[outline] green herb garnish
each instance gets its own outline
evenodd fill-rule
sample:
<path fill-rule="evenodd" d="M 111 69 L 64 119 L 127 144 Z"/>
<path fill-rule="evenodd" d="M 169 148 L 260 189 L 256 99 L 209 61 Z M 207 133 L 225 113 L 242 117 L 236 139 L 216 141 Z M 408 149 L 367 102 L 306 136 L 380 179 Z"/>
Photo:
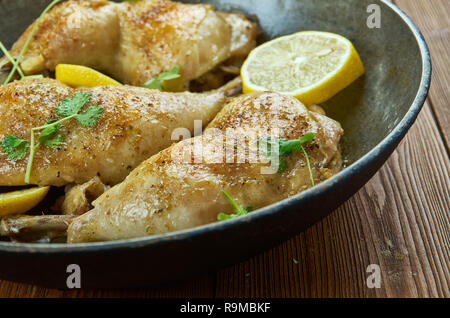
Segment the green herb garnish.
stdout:
<path fill-rule="evenodd" d="M 61 122 L 71 118 L 75 118 L 79 123 L 85 127 L 89 127 L 93 125 L 98 119 L 103 111 L 103 108 L 97 105 L 93 105 L 88 108 L 85 112 L 79 113 L 80 111 L 91 98 L 91 93 L 86 93 L 78 92 L 70 99 L 66 99 L 57 107 L 56 112 L 57 115 L 64 117 L 64 118 L 56 122 L 49 124 L 56 125 Z"/>
<path fill-rule="evenodd" d="M 179 72 L 180 70 L 179 66 L 174 66 L 171 70 L 163 72 L 156 78 L 150 80 L 146 82 L 143 86 L 143 87 L 153 89 L 163 90 L 162 83 L 164 81 L 179 78 L 180 76 Z"/>
<path fill-rule="evenodd" d="M 25 75 L 20 67 L 18 62 L 11 56 L 6 48 L 0 40 L 0 49 L 6 57 L 17 70 L 21 79 L 44 78 L 42 77 L 45 77 L 41 74 L 31 75 L 27 76 Z M 7 84 L 6 80 L 3 84 Z"/>
<path fill-rule="evenodd" d="M 28 142 L 15 136 L 11 134 L 6 134 L 1 142 L 2 151 L 8 154 L 7 159 L 16 160 L 21 160 L 25 158 L 27 150 L 29 146 Z"/>
<path fill-rule="evenodd" d="M 306 160 L 309 172 L 312 185 L 313 186 L 315 185 L 311 167 L 308 154 L 303 146 L 303 144 L 312 140 L 315 138 L 315 133 L 310 132 L 305 134 L 302 138 L 298 139 L 289 140 L 282 138 L 277 139 L 273 139 L 269 136 L 262 139 L 266 146 L 265 152 L 268 157 L 278 154 L 278 161 L 279 163 L 277 173 L 280 173 L 288 169 L 287 161 L 284 158 L 300 150 L 302 150 Z M 270 162 L 272 165 L 272 160 Z M 258 143 L 260 142 L 258 139 Z"/>
<path fill-rule="evenodd" d="M 104 109 L 97 105 L 89 106 L 86 111 L 80 112 L 81 110 L 91 98 L 91 93 L 86 93 L 78 92 L 70 99 L 66 99 L 56 108 L 56 114 L 64 118 L 59 119 L 53 119 L 46 122 L 43 126 L 31 128 L 30 143 L 22 139 L 20 139 L 10 134 L 6 134 L 1 143 L 2 151 L 8 154 L 7 158 L 17 161 L 25 158 L 28 148 L 30 149 L 25 177 L 25 183 L 29 183 L 31 170 L 35 152 L 40 145 L 54 149 L 59 147 L 64 141 L 66 136 L 58 132 L 62 127 L 62 123 L 72 118 L 78 121 L 83 127 L 90 127 L 96 123 Z M 35 142 L 35 131 L 40 131 L 36 144 Z"/>
<path fill-rule="evenodd" d="M 25 76 L 23 72 L 19 66 L 17 61 L 11 56 L 6 48 L 0 40 L 0 49 L 13 66 L 14 67 L 16 67 L 21 78 L 22 78 Z M 5 81 L 4 85 L 6 83 Z"/>
<path fill-rule="evenodd" d="M 233 206 L 235 208 L 236 212 L 237 213 L 231 214 L 219 213 L 217 217 L 218 221 L 222 221 L 245 215 L 253 210 L 254 209 L 250 206 L 245 208 L 242 206 L 238 205 L 232 197 L 224 190 L 222 190 L 222 193 Z"/>
<path fill-rule="evenodd" d="M 21 50 L 16 60 L 13 59 L 8 53 L 7 57 L 11 62 L 13 66 L 8 76 L 5 80 L 3 84 L 4 85 L 8 84 L 11 80 L 14 74 L 17 70 L 22 79 L 28 77 L 24 75 L 22 71 L 19 66 L 19 64 L 23 57 L 39 25 L 41 20 L 46 13 L 57 4 L 63 0 L 54 0 L 46 7 L 34 24 L 32 29 L 26 40 L 24 45 Z M 31 77 L 36 77 L 35 75 Z M 3 52 L 3 47 L 2 50 Z"/>

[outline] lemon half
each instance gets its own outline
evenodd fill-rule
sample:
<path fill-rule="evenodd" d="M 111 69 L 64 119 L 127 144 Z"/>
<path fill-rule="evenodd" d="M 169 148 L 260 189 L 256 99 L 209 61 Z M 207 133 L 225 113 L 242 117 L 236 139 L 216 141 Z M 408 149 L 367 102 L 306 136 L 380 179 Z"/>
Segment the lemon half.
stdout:
<path fill-rule="evenodd" d="M 107 85 L 122 85 L 119 82 L 91 68 L 85 66 L 68 64 L 58 64 L 55 69 L 55 78 L 60 81 L 70 86 L 75 87 L 91 87 Z"/>
<path fill-rule="evenodd" d="M 13 214 L 19 214 L 24 213 L 28 211 L 34 207 L 40 202 L 44 199 L 48 192 L 50 187 L 46 186 L 47 187 L 37 187 L 0 194 L 0 217 Z"/>
<path fill-rule="evenodd" d="M 324 102 L 349 85 L 364 73 L 364 67 L 359 55 L 351 42 L 344 37 L 333 33 L 314 31 L 305 31 L 281 37 L 268 42 L 254 49 L 243 64 L 241 72 L 244 94 L 256 91 L 275 91 L 296 97 L 306 105 L 310 105 Z"/>

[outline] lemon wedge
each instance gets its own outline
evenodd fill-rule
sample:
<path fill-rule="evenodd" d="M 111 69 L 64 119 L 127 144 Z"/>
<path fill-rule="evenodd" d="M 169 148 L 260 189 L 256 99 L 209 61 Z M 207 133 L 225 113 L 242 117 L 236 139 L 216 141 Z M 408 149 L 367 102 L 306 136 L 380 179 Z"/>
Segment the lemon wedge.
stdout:
<path fill-rule="evenodd" d="M 91 87 L 107 85 L 122 85 L 119 82 L 91 68 L 84 66 L 79 65 L 63 64 L 57 64 L 55 71 L 55 78 L 60 81 L 70 86 L 75 87 Z"/>
<path fill-rule="evenodd" d="M 268 42 L 254 49 L 243 64 L 241 71 L 244 94 L 256 91 L 274 91 L 294 96 L 307 106 L 324 102 L 349 85 L 364 73 L 364 67 L 358 53 L 351 42 L 346 38 L 336 34 L 317 31 L 305 31 L 281 37 Z"/>
<path fill-rule="evenodd" d="M 0 217 L 13 214 L 19 214 L 24 213 L 28 211 L 34 207 L 40 202 L 44 199 L 48 192 L 50 187 L 46 186 L 47 187 L 36 187 L 27 189 L 4 193 L 0 193 Z"/>

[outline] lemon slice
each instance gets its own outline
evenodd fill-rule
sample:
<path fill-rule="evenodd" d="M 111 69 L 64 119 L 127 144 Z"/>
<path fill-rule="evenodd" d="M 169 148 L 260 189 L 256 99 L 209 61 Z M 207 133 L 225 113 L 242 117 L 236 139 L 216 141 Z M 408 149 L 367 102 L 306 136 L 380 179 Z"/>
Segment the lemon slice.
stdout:
<path fill-rule="evenodd" d="M 254 49 L 243 64 L 241 72 L 244 94 L 256 91 L 275 91 L 296 97 L 306 105 L 310 105 L 324 102 L 349 85 L 364 73 L 364 66 L 355 48 L 349 40 L 337 34 L 315 31 L 304 31 L 272 40 Z"/>
<path fill-rule="evenodd" d="M 0 217 L 12 214 L 17 214 L 24 213 L 28 211 L 34 207 L 40 202 L 44 199 L 48 192 L 50 187 L 46 186 L 47 187 L 37 187 L 21 190 L 5 193 L 0 194 Z"/>
<path fill-rule="evenodd" d="M 55 71 L 55 78 L 60 81 L 70 86 L 75 87 L 91 87 L 107 85 L 122 85 L 119 82 L 91 68 L 79 65 L 63 64 L 57 64 Z"/>

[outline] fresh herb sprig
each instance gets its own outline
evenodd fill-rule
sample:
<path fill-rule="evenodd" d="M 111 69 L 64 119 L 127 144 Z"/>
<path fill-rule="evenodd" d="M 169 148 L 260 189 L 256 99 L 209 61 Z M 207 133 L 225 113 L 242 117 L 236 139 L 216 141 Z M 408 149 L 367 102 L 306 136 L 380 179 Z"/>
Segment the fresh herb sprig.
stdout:
<path fill-rule="evenodd" d="M 181 75 L 179 74 L 180 70 L 179 66 L 176 65 L 171 69 L 162 73 L 156 78 L 150 80 L 146 82 L 143 86 L 143 87 L 153 89 L 163 90 L 162 82 L 173 79 L 179 78 Z"/>
<path fill-rule="evenodd" d="M 11 56 L 9 52 L 1 41 L 0 42 L 0 49 L 5 56 L 10 62 L 13 66 L 14 67 L 16 67 L 19 74 L 21 78 L 25 77 L 24 73 L 23 72 L 18 64 L 18 62 Z"/>
<path fill-rule="evenodd" d="M 5 56 L 10 62 L 13 66 L 17 68 L 17 72 L 18 72 L 21 79 L 30 78 L 42 78 L 43 76 L 42 74 L 32 75 L 26 76 L 23 72 L 19 65 L 18 61 L 13 58 L 8 51 L 1 41 L 0 42 L 0 51 L 2 51 Z M 5 80 L 5 83 L 7 84 Z"/>
<path fill-rule="evenodd" d="M 309 157 L 303 145 L 303 144 L 312 140 L 316 137 L 315 133 L 310 132 L 303 135 L 300 139 L 296 139 L 288 140 L 283 138 L 273 139 L 269 136 L 268 137 L 264 137 L 262 141 L 266 144 L 266 150 L 265 148 L 266 155 L 270 158 L 278 152 L 278 169 L 277 173 L 280 173 L 288 169 L 287 160 L 284 158 L 300 150 L 302 150 L 305 157 L 309 172 L 312 186 L 315 186 L 312 170 L 309 159 Z M 261 143 L 258 144 L 261 146 Z"/>
<path fill-rule="evenodd" d="M 6 134 L 1 142 L 2 151 L 7 154 L 7 158 L 16 161 L 24 159 L 29 148 L 30 149 L 25 176 L 25 183 L 29 183 L 32 166 L 35 153 L 39 146 L 45 146 L 54 149 L 60 146 L 65 141 L 65 135 L 58 133 L 62 127 L 62 123 L 73 118 L 85 127 L 90 127 L 94 125 L 100 117 L 104 109 L 96 104 L 88 107 L 84 112 L 81 112 L 82 108 L 88 103 L 91 98 L 91 93 L 78 92 L 70 99 L 65 99 L 56 109 L 56 114 L 63 118 L 49 120 L 44 125 L 31 128 L 30 140 L 29 144 L 26 140 L 17 137 L 11 134 Z M 35 132 L 41 131 L 37 139 L 37 144 L 35 141 Z"/>
<path fill-rule="evenodd" d="M 231 204 L 232 204 L 236 211 L 236 213 L 229 214 L 221 213 L 218 214 L 217 219 L 220 221 L 222 221 L 245 215 L 252 211 L 254 209 L 250 206 L 245 208 L 242 206 L 238 205 L 232 197 L 224 190 L 222 190 L 222 193 Z"/>
<path fill-rule="evenodd" d="M 4 86 L 9 83 L 17 70 L 21 78 L 21 79 L 28 78 L 33 78 L 44 77 L 41 75 L 25 76 L 19 65 L 31 41 L 34 36 L 41 21 L 44 15 L 57 4 L 63 0 L 54 0 L 45 8 L 39 17 L 34 24 L 16 60 L 13 59 L 9 53 L 7 54 L 5 53 L 6 49 L 3 44 L 1 49 L 7 58 L 9 59 L 13 66 L 9 74 L 3 83 Z"/>

